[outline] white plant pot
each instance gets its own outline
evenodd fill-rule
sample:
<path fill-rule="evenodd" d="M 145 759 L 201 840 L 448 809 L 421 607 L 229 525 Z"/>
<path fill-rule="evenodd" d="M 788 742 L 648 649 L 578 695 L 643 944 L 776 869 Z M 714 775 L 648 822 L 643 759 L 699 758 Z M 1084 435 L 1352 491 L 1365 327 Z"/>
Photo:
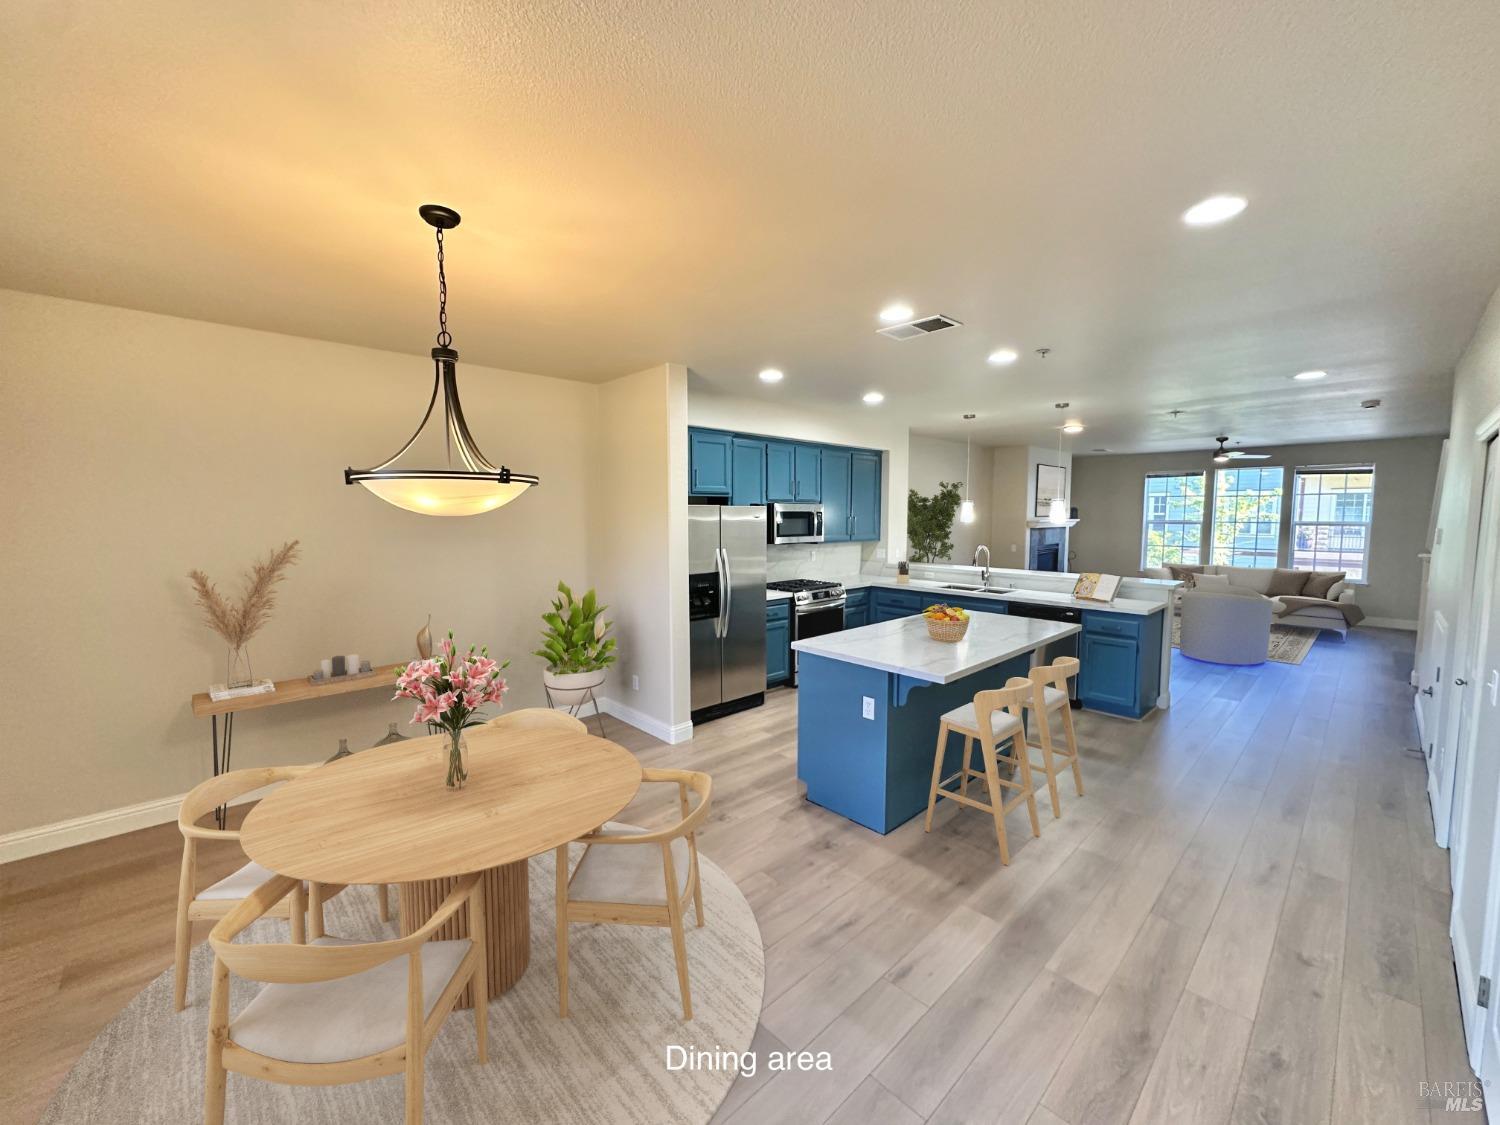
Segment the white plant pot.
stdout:
<path fill-rule="evenodd" d="M 543 679 L 553 706 L 575 708 L 584 702 L 589 690 L 596 689 L 604 682 L 607 673 L 603 669 L 579 673 L 559 674 L 543 669 Z"/>

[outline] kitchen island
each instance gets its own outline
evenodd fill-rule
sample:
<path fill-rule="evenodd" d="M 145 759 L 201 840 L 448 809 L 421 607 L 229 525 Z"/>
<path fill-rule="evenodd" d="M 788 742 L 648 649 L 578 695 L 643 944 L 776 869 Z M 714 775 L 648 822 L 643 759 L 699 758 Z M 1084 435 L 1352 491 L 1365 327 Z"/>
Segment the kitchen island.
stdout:
<path fill-rule="evenodd" d="M 971 700 L 981 690 L 1002 687 L 1011 676 L 1024 676 L 1043 646 L 1081 631 L 1079 625 L 994 614 L 973 614 L 966 637 L 955 644 L 931 640 L 921 616 L 906 617 L 794 642 L 798 657 L 798 777 L 805 783 L 809 800 L 884 835 L 926 809 L 940 715 Z M 957 770 L 960 740 L 954 737 L 946 751 L 945 776 Z"/>

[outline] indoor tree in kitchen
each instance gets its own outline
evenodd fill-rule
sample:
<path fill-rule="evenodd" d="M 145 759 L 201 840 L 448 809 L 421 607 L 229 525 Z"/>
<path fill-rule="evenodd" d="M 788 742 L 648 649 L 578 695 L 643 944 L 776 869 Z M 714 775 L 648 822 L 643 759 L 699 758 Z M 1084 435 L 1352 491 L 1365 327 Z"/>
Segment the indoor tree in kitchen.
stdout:
<path fill-rule="evenodd" d="M 911 561 L 926 563 L 936 562 L 949 557 L 954 547 L 950 539 L 956 515 L 962 501 L 959 482 L 940 482 L 937 494 L 926 498 L 914 490 L 910 490 L 908 500 L 908 537 Z"/>
<path fill-rule="evenodd" d="M 594 589 L 588 590 L 581 600 L 577 600 L 566 583 L 559 581 L 551 609 L 541 616 L 546 627 L 542 634 L 542 647 L 532 654 L 547 662 L 542 676 L 551 701 L 575 710 L 603 682 L 606 668 L 615 661 L 615 639 L 606 635 L 613 622 L 603 620 L 603 612 L 607 607 L 599 604 Z"/>

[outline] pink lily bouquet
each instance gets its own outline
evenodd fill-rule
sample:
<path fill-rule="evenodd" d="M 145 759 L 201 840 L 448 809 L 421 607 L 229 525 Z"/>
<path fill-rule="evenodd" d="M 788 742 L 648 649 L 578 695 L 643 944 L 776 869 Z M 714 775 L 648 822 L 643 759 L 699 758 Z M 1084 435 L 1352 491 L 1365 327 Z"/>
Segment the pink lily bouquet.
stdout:
<path fill-rule="evenodd" d="M 466 654 L 458 655 L 451 631 L 441 642 L 439 656 L 408 663 L 398 674 L 395 699 L 406 698 L 418 702 L 411 723 L 425 723 L 433 731 L 442 730 L 449 738 L 449 754 L 446 786 L 455 789 L 462 788 L 468 776 L 464 760 L 463 730 L 484 722 L 478 715 L 479 708 L 487 704 L 500 704 L 508 686 L 501 673 L 510 662 L 498 663 L 489 656 L 487 647 L 477 651 L 472 644 Z"/>

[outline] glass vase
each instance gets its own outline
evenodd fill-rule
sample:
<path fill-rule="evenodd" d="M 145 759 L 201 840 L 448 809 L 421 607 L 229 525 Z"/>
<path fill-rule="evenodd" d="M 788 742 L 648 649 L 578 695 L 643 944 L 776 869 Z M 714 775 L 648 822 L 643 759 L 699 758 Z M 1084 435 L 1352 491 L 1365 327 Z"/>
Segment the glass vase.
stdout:
<path fill-rule="evenodd" d="M 468 747 L 462 731 L 447 732 L 447 761 L 446 786 L 451 790 L 459 790 L 463 788 L 468 777 L 467 768 Z"/>
<path fill-rule="evenodd" d="M 249 686 L 254 680 L 248 650 L 244 645 L 229 648 L 226 660 L 226 686 L 231 689 Z"/>

